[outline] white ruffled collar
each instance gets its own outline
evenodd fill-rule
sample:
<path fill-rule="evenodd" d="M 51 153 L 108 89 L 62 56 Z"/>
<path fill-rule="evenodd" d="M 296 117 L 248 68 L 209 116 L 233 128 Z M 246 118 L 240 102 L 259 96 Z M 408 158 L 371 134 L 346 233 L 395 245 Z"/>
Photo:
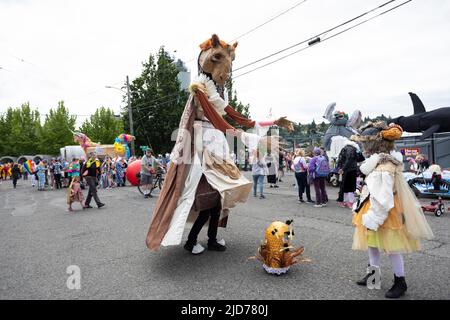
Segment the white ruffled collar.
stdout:
<path fill-rule="evenodd" d="M 223 104 L 228 105 L 228 96 L 227 92 L 225 92 L 224 97 L 226 99 L 222 99 L 219 94 L 217 90 L 216 86 L 213 80 L 211 79 L 206 75 L 202 73 L 196 77 L 193 82 L 194 83 L 202 83 L 205 85 L 206 89 L 206 93 L 209 98 L 213 97 L 216 99 L 220 99 L 225 103 Z"/>
<path fill-rule="evenodd" d="M 385 158 L 386 156 L 390 156 L 399 162 L 402 163 L 403 159 L 403 157 L 401 153 L 396 151 L 391 151 L 390 155 L 384 154 L 378 154 L 376 153 L 372 155 L 363 162 L 360 167 L 360 171 L 366 176 L 372 172 L 377 166 L 380 162 L 381 158 Z"/>

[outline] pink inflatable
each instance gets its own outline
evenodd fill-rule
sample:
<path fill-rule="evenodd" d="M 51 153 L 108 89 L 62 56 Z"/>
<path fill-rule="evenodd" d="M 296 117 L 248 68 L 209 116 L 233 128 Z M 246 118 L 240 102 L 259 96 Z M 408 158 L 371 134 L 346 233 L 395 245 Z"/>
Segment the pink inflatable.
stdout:
<path fill-rule="evenodd" d="M 126 171 L 126 175 L 127 179 L 133 186 L 137 186 L 139 184 L 139 180 L 136 176 L 136 174 L 140 172 L 141 166 L 141 160 L 136 160 L 129 164 Z"/>

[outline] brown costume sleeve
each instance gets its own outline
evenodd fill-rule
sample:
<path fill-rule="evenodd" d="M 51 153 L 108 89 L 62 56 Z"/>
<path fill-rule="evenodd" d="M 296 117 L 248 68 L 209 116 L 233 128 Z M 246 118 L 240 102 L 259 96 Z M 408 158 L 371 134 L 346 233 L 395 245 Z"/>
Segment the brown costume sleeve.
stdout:
<path fill-rule="evenodd" d="M 226 121 L 223 118 L 214 108 L 209 102 L 206 96 L 202 91 L 198 90 L 196 92 L 196 96 L 202 107 L 204 112 L 205 117 L 212 123 L 215 128 L 225 133 L 226 133 L 227 130 L 237 130 Z"/>
<path fill-rule="evenodd" d="M 239 124 L 248 128 L 253 128 L 255 125 L 255 121 L 253 120 L 251 120 L 245 117 L 233 108 L 229 105 L 224 109 L 228 116 L 238 123 Z"/>

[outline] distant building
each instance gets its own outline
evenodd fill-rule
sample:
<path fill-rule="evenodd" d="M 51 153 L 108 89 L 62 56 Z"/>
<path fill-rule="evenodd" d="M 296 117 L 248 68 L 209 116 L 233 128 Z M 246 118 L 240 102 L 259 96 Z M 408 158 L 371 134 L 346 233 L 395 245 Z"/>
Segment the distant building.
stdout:
<path fill-rule="evenodd" d="M 181 89 L 186 90 L 187 90 L 190 84 L 191 80 L 191 74 L 190 72 L 185 65 L 185 64 L 182 60 L 178 59 L 176 62 L 176 66 L 179 71 L 178 76 L 177 76 L 180 83 Z"/>

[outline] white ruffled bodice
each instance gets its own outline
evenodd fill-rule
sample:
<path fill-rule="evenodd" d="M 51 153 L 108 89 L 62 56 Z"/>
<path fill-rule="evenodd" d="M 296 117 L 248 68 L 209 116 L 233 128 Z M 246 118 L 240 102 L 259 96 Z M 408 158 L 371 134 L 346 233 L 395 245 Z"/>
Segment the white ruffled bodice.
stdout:
<path fill-rule="evenodd" d="M 380 161 L 382 156 L 379 154 L 374 154 L 362 164 L 360 168 L 361 172 L 366 175 L 366 185 L 363 190 L 361 198 L 364 199 L 368 196 L 370 196 L 370 207 L 367 213 L 362 216 L 362 223 L 367 228 L 376 231 L 384 222 L 388 216 L 389 211 L 394 207 L 394 195 L 395 171 L 380 169 L 379 168 Z M 398 160 L 402 161 L 402 155 L 397 152 L 392 152 L 391 156 Z"/>

